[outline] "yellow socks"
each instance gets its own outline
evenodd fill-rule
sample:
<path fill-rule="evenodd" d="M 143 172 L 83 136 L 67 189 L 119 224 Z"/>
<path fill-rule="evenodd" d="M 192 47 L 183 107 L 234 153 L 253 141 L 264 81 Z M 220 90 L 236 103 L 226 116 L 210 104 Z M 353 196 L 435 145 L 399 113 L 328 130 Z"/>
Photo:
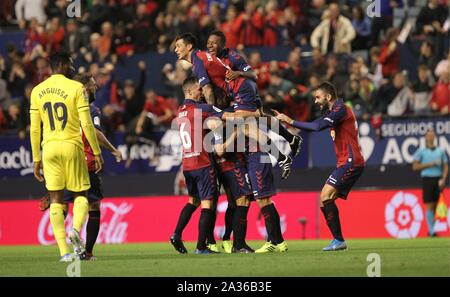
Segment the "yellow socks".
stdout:
<path fill-rule="evenodd" d="M 51 203 L 50 208 L 50 221 L 52 226 L 55 239 L 57 242 L 60 251 L 60 255 L 62 256 L 70 252 L 69 247 L 66 241 L 66 233 L 64 223 L 64 215 L 63 211 L 64 207 L 62 203 Z"/>
<path fill-rule="evenodd" d="M 84 224 L 88 214 L 89 206 L 87 198 L 83 196 L 79 196 L 74 199 L 73 215 L 73 228 L 79 232 L 81 232 L 81 230 Z"/>

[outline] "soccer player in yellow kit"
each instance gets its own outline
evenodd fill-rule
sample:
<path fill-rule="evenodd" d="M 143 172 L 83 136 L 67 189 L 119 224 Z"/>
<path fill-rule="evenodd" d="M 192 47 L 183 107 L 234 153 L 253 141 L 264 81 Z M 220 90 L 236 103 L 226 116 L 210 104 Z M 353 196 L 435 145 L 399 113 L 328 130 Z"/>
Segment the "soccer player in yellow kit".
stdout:
<path fill-rule="evenodd" d="M 53 75 L 32 89 L 31 95 L 30 114 L 30 135 L 34 166 L 34 175 L 38 181 L 43 182 L 45 177 L 45 184 L 50 196 L 51 203 L 50 208 L 50 220 L 61 255 L 61 262 L 69 262 L 73 259 L 66 241 L 66 234 L 64 226 L 63 199 L 65 189 L 74 192 L 73 223 L 73 228 L 70 233 L 69 237 L 78 255 L 85 255 L 84 245 L 79 233 L 86 219 L 89 207 L 87 196 L 87 191 L 90 187 L 88 170 L 83 149 L 83 144 L 80 131 L 81 127 L 94 153 L 97 172 L 101 170 L 103 161 L 89 110 L 89 100 L 86 92 L 82 84 L 69 78 L 74 74 L 73 61 L 68 53 L 57 53 L 49 57 Z M 44 177 L 40 174 L 41 162 L 43 167 Z M 41 122 L 43 139 L 41 144 Z M 42 144 L 42 160 L 41 157 L 41 149 Z"/>

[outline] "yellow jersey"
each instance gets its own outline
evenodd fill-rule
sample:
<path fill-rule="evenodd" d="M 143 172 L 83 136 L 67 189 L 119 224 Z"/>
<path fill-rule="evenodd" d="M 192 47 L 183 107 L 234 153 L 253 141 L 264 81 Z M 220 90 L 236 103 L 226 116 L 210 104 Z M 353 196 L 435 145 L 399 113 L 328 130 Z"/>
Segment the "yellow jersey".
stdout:
<path fill-rule="evenodd" d="M 53 141 L 62 141 L 72 143 L 83 149 L 83 144 L 80 131 L 80 123 L 95 156 L 101 153 L 96 136 L 89 110 L 89 99 L 83 85 L 60 74 L 55 74 L 33 88 L 31 95 L 30 110 L 30 135 L 34 163 L 41 160 L 40 151 L 41 123 L 42 121 L 43 136 L 42 147 Z"/>

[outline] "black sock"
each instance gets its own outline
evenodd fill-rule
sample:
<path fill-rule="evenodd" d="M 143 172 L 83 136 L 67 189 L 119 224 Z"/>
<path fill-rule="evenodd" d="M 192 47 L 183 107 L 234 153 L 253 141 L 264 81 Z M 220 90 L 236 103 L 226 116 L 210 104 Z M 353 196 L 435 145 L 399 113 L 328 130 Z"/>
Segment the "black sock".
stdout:
<path fill-rule="evenodd" d="M 339 216 L 339 212 L 337 207 L 334 201 L 331 202 L 326 204 L 321 209 L 323 213 L 326 220 L 328 226 L 334 238 L 340 241 L 344 241 L 343 235 L 342 234 L 340 221 Z"/>
<path fill-rule="evenodd" d="M 214 231 L 217 214 L 216 210 L 214 209 L 212 212 L 211 217 L 210 224 L 207 235 L 207 244 L 216 244 L 215 236 L 214 235 Z"/>
<path fill-rule="evenodd" d="M 294 139 L 294 135 L 292 134 L 280 123 L 279 126 L 279 135 L 286 139 L 287 142 L 288 140 L 288 143 L 291 143 L 293 140 Z"/>
<path fill-rule="evenodd" d="M 86 252 L 92 254 L 94 245 L 98 236 L 100 227 L 100 212 L 99 210 L 97 211 L 89 211 L 89 216 L 86 228 L 87 232 L 86 233 Z"/>
<path fill-rule="evenodd" d="M 242 206 L 237 206 L 233 218 L 233 225 L 234 235 L 233 246 L 238 250 L 244 247 L 245 245 L 245 239 L 247 227 L 247 216 L 249 208 L 250 207 Z"/>
<path fill-rule="evenodd" d="M 273 210 L 270 203 L 270 205 L 267 205 L 262 208 L 261 207 L 261 211 L 265 220 L 265 223 L 268 236 L 268 241 L 272 242 L 273 244 L 277 244 L 279 243 L 276 235 L 274 229 L 275 231 L 276 226 L 274 222 L 274 218 L 275 214 L 274 215 Z"/>
<path fill-rule="evenodd" d="M 274 229 L 274 233 L 276 236 L 276 238 L 277 244 L 283 242 L 284 240 L 281 229 L 281 222 L 279 214 L 274 204 L 272 202 L 271 206 L 273 214 L 273 222 L 275 226 Z"/>
<path fill-rule="evenodd" d="M 264 207 L 263 207 L 262 211 L 266 212 L 268 214 L 267 219 L 266 218 L 266 215 L 264 215 L 266 222 L 266 227 L 268 230 L 269 236 L 268 236 L 270 240 L 267 240 L 274 244 L 278 244 L 284 241 L 283 240 L 281 229 L 280 218 L 278 212 L 275 207 L 273 203 L 272 203 Z M 270 229 L 271 233 L 267 227 L 267 222 L 269 222 Z"/>
<path fill-rule="evenodd" d="M 222 238 L 224 240 L 230 240 L 230 237 L 233 230 L 233 219 L 236 208 L 234 207 L 230 207 L 230 205 L 228 205 L 225 215 L 225 230 L 224 234 Z"/>
<path fill-rule="evenodd" d="M 195 211 L 197 208 L 196 206 L 190 203 L 187 203 L 183 208 L 179 216 L 179 217 L 174 234 L 178 235 L 182 238 L 182 233 L 184 229 L 188 223 L 192 215 Z"/>
<path fill-rule="evenodd" d="M 198 226 L 198 234 L 197 249 L 202 250 L 206 249 L 206 242 L 207 234 L 209 231 L 213 212 L 211 209 L 207 209 L 203 208 L 201 211 L 201 213 Z"/>

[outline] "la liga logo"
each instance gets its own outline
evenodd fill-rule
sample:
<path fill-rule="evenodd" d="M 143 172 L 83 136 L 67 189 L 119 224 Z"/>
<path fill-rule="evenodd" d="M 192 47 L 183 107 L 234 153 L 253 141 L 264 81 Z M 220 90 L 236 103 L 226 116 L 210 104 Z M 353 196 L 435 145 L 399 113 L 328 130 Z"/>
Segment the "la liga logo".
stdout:
<path fill-rule="evenodd" d="M 416 238 L 419 233 L 422 222 L 424 218 L 421 206 L 420 206 L 418 198 L 413 194 L 400 191 L 396 193 L 386 205 L 385 210 L 385 221 L 386 219 L 385 227 L 388 233 L 395 238 Z"/>

